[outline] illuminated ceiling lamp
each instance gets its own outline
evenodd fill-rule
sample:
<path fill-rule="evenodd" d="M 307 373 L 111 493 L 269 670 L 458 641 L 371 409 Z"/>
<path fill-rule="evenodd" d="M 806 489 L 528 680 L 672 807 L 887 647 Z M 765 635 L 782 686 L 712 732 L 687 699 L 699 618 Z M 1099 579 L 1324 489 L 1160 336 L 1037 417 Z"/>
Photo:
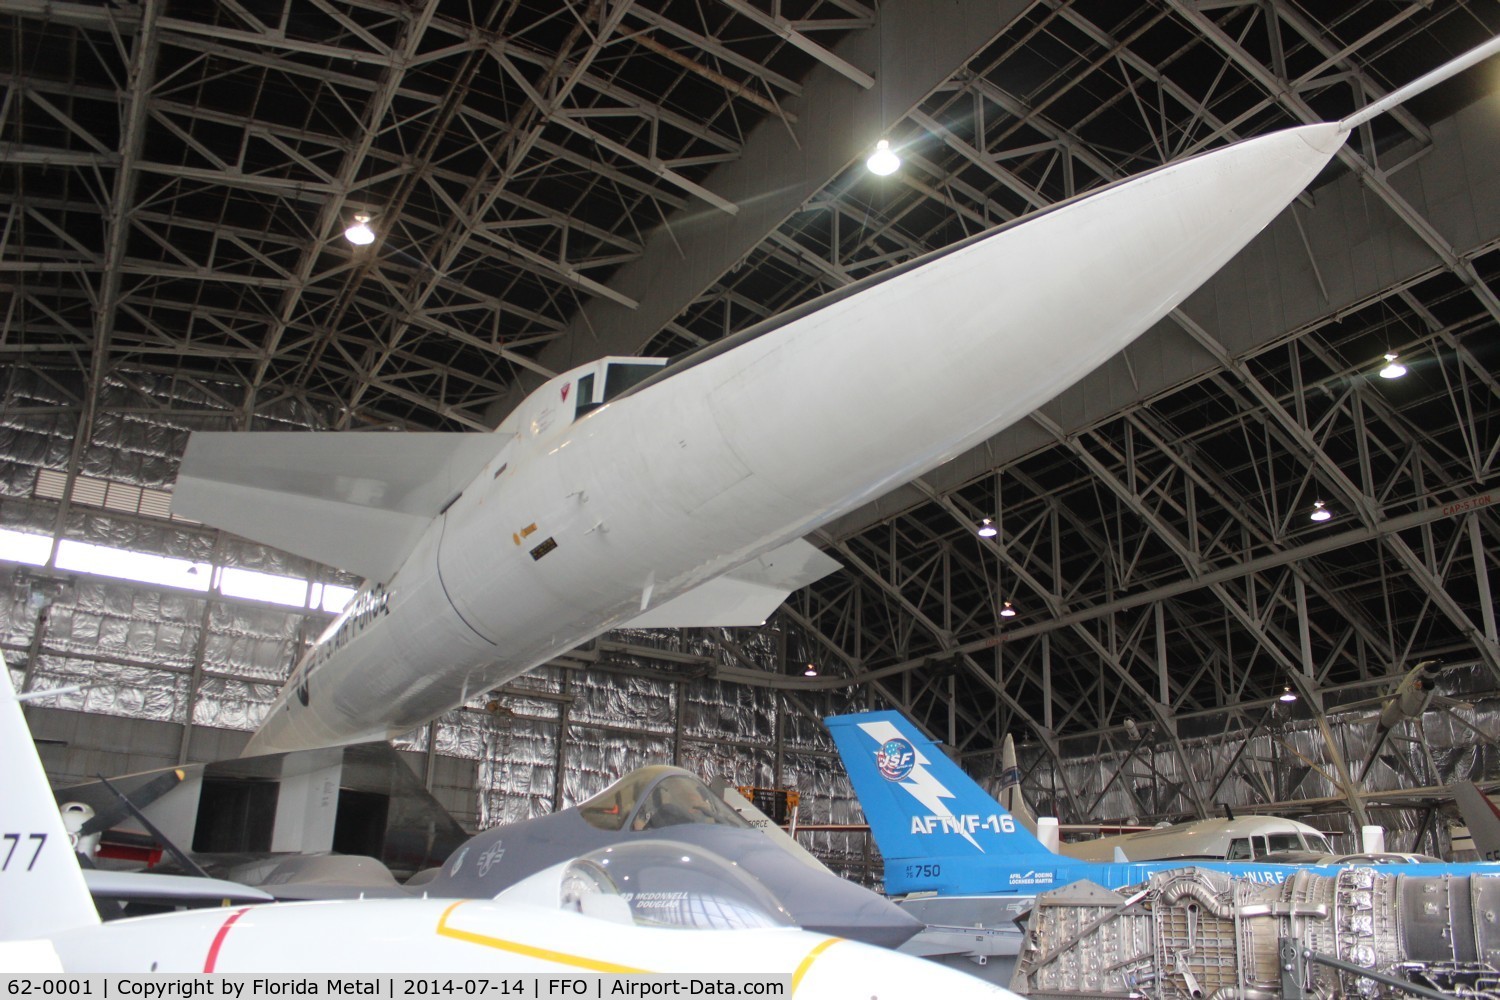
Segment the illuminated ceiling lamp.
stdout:
<path fill-rule="evenodd" d="M 999 614 L 1002 618 L 1008 618 L 1016 616 L 1017 612 L 1009 600 L 1003 602 Z"/>
<path fill-rule="evenodd" d="M 901 162 L 899 157 L 891 150 L 889 140 L 881 139 L 877 144 L 875 150 L 866 161 L 867 170 L 879 176 L 887 176 L 899 169 Z"/>
<path fill-rule="evenodd" d="M 1407 372 L 1407 368 L 1397 360 L 1399 356 L 1394 352 L 1388 352 L 1383 355 L 1386 364 L 1378 372 L 1381 378 L 1394 379 L 1404 376 Z"/>
<path fill-rule="evenodd" d="M 1324 501 L 1318 500 L 1314 502 L 1313 509 L 1309 516 L 1311 521 L 1318 522 L 1323 522 L 1328 520 L 1332 517 L 1332 513 L 1327 508 Z"/>
<path fill-rule="evenodd" d="M 375 231 L 370 227 L 371 215 L 361 212 L 353 216 L 353 224 L 346 229 L 344 235 L 348 241 L 358 246 L 370 245 L 375 239 Z"/>
<path fill-rule="evenodd" d="M 807 663 L 803 672 L 803 676 L 811 678 L 818 676 L 818 671 L 814 663 Z"/>
<path fill-rule="evenodd" d="M 1278 697 L 1279 701 L 1285 703 L 1292 703 L 1297 701 L 1298 697 L 1292 690 L 1290 686 L 1284 686 L 1284 690 Z"/>
<path fill-rule="evenodd" d="M 986 517 L 981 519 L 980 523 L 976 530 L 977 535 L 982 538 L 994 538 L 998 533 L 998 529 L 991 518 Z"/>

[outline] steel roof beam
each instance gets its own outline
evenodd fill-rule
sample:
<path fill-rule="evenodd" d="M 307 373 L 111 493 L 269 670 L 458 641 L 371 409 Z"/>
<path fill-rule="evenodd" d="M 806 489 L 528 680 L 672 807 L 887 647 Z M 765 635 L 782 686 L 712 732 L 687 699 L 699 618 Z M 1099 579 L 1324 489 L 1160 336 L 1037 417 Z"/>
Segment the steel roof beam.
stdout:
<path fill-rule="evenodd" d="M 471 220 L 483 219 L 526 159 L 549 120 L 547 109 L 534 102 L 523 128 L 509 132 L 499 154 L 506 162 L 494 155 L 488 156 L 486 170 L 468 196 L 477 199 L 473 211 L 464 214 Z M 569 91 L 580 84 L 582 76 L 614 32 L 630 3 L 626 2 L 612 6 L 598 26 L 588 26 L 580 19 L 570 32 L 570 42 L 563 45 L 550 72 L 554 74 L 555 89 L 549 84 L 544 87 L 551 95 L 546 99 L 554 105 L 565 99 Z M 452 226 L 436 253 L 432 267 L 434 279 L 448 275 L 474 234 L 472 224 Z M 372 373 L 378 373 L 403 334 L 406 323 L 397 319 L 383 339 L 384 348 L 372 363 Z M 378 384 L 372 379 L 352 386 L 346 412 L 352 418 L 367 387 Z M 436 280 L 428 279 L 416 293 L 413 304 L 415 310 L 421 310 L 438 286 Z M 574 62 L 568 60 L 570 44 L 586 31 L 590 39 L 583 57 Z"/>
<path fill-rule="evenodd" d="M 767 123 L 746 138 L 740 159 L 716 169 L 705 186 L 742 209 L 737 217 L 679 226 L 674 219 L 648 239 L 641 260 L 621 268 L 609 283 L 618 291 L 642 303 L 638 311 L 591 300 L 570 323 L 570 336 L 542 353 L 540 362 L 559 372 L 599 354 L 635 355 L 738 262 L 744 259 L 790 216 L 872 146 L 876 138 L 1021 13 L 1026 5 L 1018 0 L 999 3 L 962 0 L 940 20 L 929 17 L 924 5 L 906 0 L 894 0 L 881 6 L 879 28 L 855 33 L 835 46 L 839 57 L 852 64 L 875 67 L 882 84 L 873 91 L 861 91 L 827 67 L 814 70 L 804 83 L 804 96 L 787 104 L 801 118 L 794 137 L 781 122 Z M 901 37 L 904 58 L 897 60 L 888 48 L 886 65 L 882 65 L 877 36 Z M 496 420 L 528 391 L 533 383 L 523 383 L 490 415 Z"/>
<path fill-rule="evenodd" d="M 838 55 L 810 39 L 794 25 L 778 15 L 766 14 L 745 0 L 720 0 L 725 5 L 770 31 L 864 89 L 871 89 L 875 83 L 874 78 Z M 866 23 L 860 21 L 859 27 L 869 27 Z M 846 28 L 851 25 L 839 25 Z"/>

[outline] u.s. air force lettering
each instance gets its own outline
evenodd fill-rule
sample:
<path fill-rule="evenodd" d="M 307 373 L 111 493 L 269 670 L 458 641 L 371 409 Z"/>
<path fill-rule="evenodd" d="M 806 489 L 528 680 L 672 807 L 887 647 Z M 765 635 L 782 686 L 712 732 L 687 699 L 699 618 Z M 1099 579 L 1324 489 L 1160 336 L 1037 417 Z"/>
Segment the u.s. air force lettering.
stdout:
<path fill-rule="evenodd" d="M 292 680 L 298 702 L 305 707 L 309 705 L 311 676 L 318 667 L 340 649 L 344 647 L 378 618 L 389 614 L 389 593 L 383 584 L 377 584 L 372 588 L 359 594 L 343 613 L 331 632 L 322 639 L 303 660 Z"/>

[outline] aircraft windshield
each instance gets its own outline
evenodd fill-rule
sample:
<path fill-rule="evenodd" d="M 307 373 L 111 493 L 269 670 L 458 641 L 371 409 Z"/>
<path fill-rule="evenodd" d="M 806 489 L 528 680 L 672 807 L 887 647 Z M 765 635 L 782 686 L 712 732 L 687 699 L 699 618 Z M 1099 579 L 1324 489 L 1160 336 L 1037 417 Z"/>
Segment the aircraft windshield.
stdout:
<path fill-rule="evenodd" d="M 645 840 L 602 848 L 579 857 L 568 866 L 561 884 L 561 906 L 589 914 L 606 911 L 598 897 L 617 897 L 628 904 L 632 921 L 641 926 L 720 930 L 795 926 L 785 910 L 762 884 L 733 863 L 707 850 L 663 841 Z"/>
<path fill-rule="evenodd" d="M 1300 836 L 1294 832 L 1284 834 L 1270 834 L 1267 839 L 1268 843 L 1268 852 L 1302 849 L 1303 845 Z"/>
<path fill-rule="evenodd" d="M 678 768 L 658 766 L 639 769 L 579 806 L 580 813 L 590 824 L 601 829 L 642 831 L 684 824 L 712 824 L 748 828 L 749 824 L 697 778 Z"/>

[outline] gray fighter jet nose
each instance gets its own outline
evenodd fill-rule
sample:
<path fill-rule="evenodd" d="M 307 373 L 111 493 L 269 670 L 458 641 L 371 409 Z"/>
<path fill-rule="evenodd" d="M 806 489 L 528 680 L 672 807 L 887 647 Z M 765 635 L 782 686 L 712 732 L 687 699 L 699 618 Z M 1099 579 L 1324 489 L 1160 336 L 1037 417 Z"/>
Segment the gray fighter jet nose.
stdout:
<path fill-rule="evenodd" d="M 768 887 L 798 926 L 805 929 L 893 949 L 917 934 L 926 925 L 880 895 L 828 872 L 813 868 L 775 844 L 757 830 L 719 830 L 715 847 Z M 702 828 L 682 827 L 673 830 L 680 836 L 690 836 Z"/>
<path fill-rule="evenodd" d="M 878 894 L 835 876 L 808 878 L 807 899 L 798 899 L 799 908 L 791 910 L 796 920 L 805 929 L 893 949 L 898 947 L 924 929 L 925 924 Z"/>
<path fill-rule="evenodd" d="M 456 851 L 439 871 L 407 884 L 408 891 L 437 897 L 490 898 L 543 869 L 594 850 L 648 840 L 668 841 L 709 850 L 760 882 L 795 924 L 807 930 L 892 949 L 918 934 L 926 925 L 877 893 L 840 878 L 805 853 L 788 850 L 784 843 L 751 826 L 698 779 L 676 767 L 654 766 L 639 769 L 577 807 L 485 831 Z"/>

